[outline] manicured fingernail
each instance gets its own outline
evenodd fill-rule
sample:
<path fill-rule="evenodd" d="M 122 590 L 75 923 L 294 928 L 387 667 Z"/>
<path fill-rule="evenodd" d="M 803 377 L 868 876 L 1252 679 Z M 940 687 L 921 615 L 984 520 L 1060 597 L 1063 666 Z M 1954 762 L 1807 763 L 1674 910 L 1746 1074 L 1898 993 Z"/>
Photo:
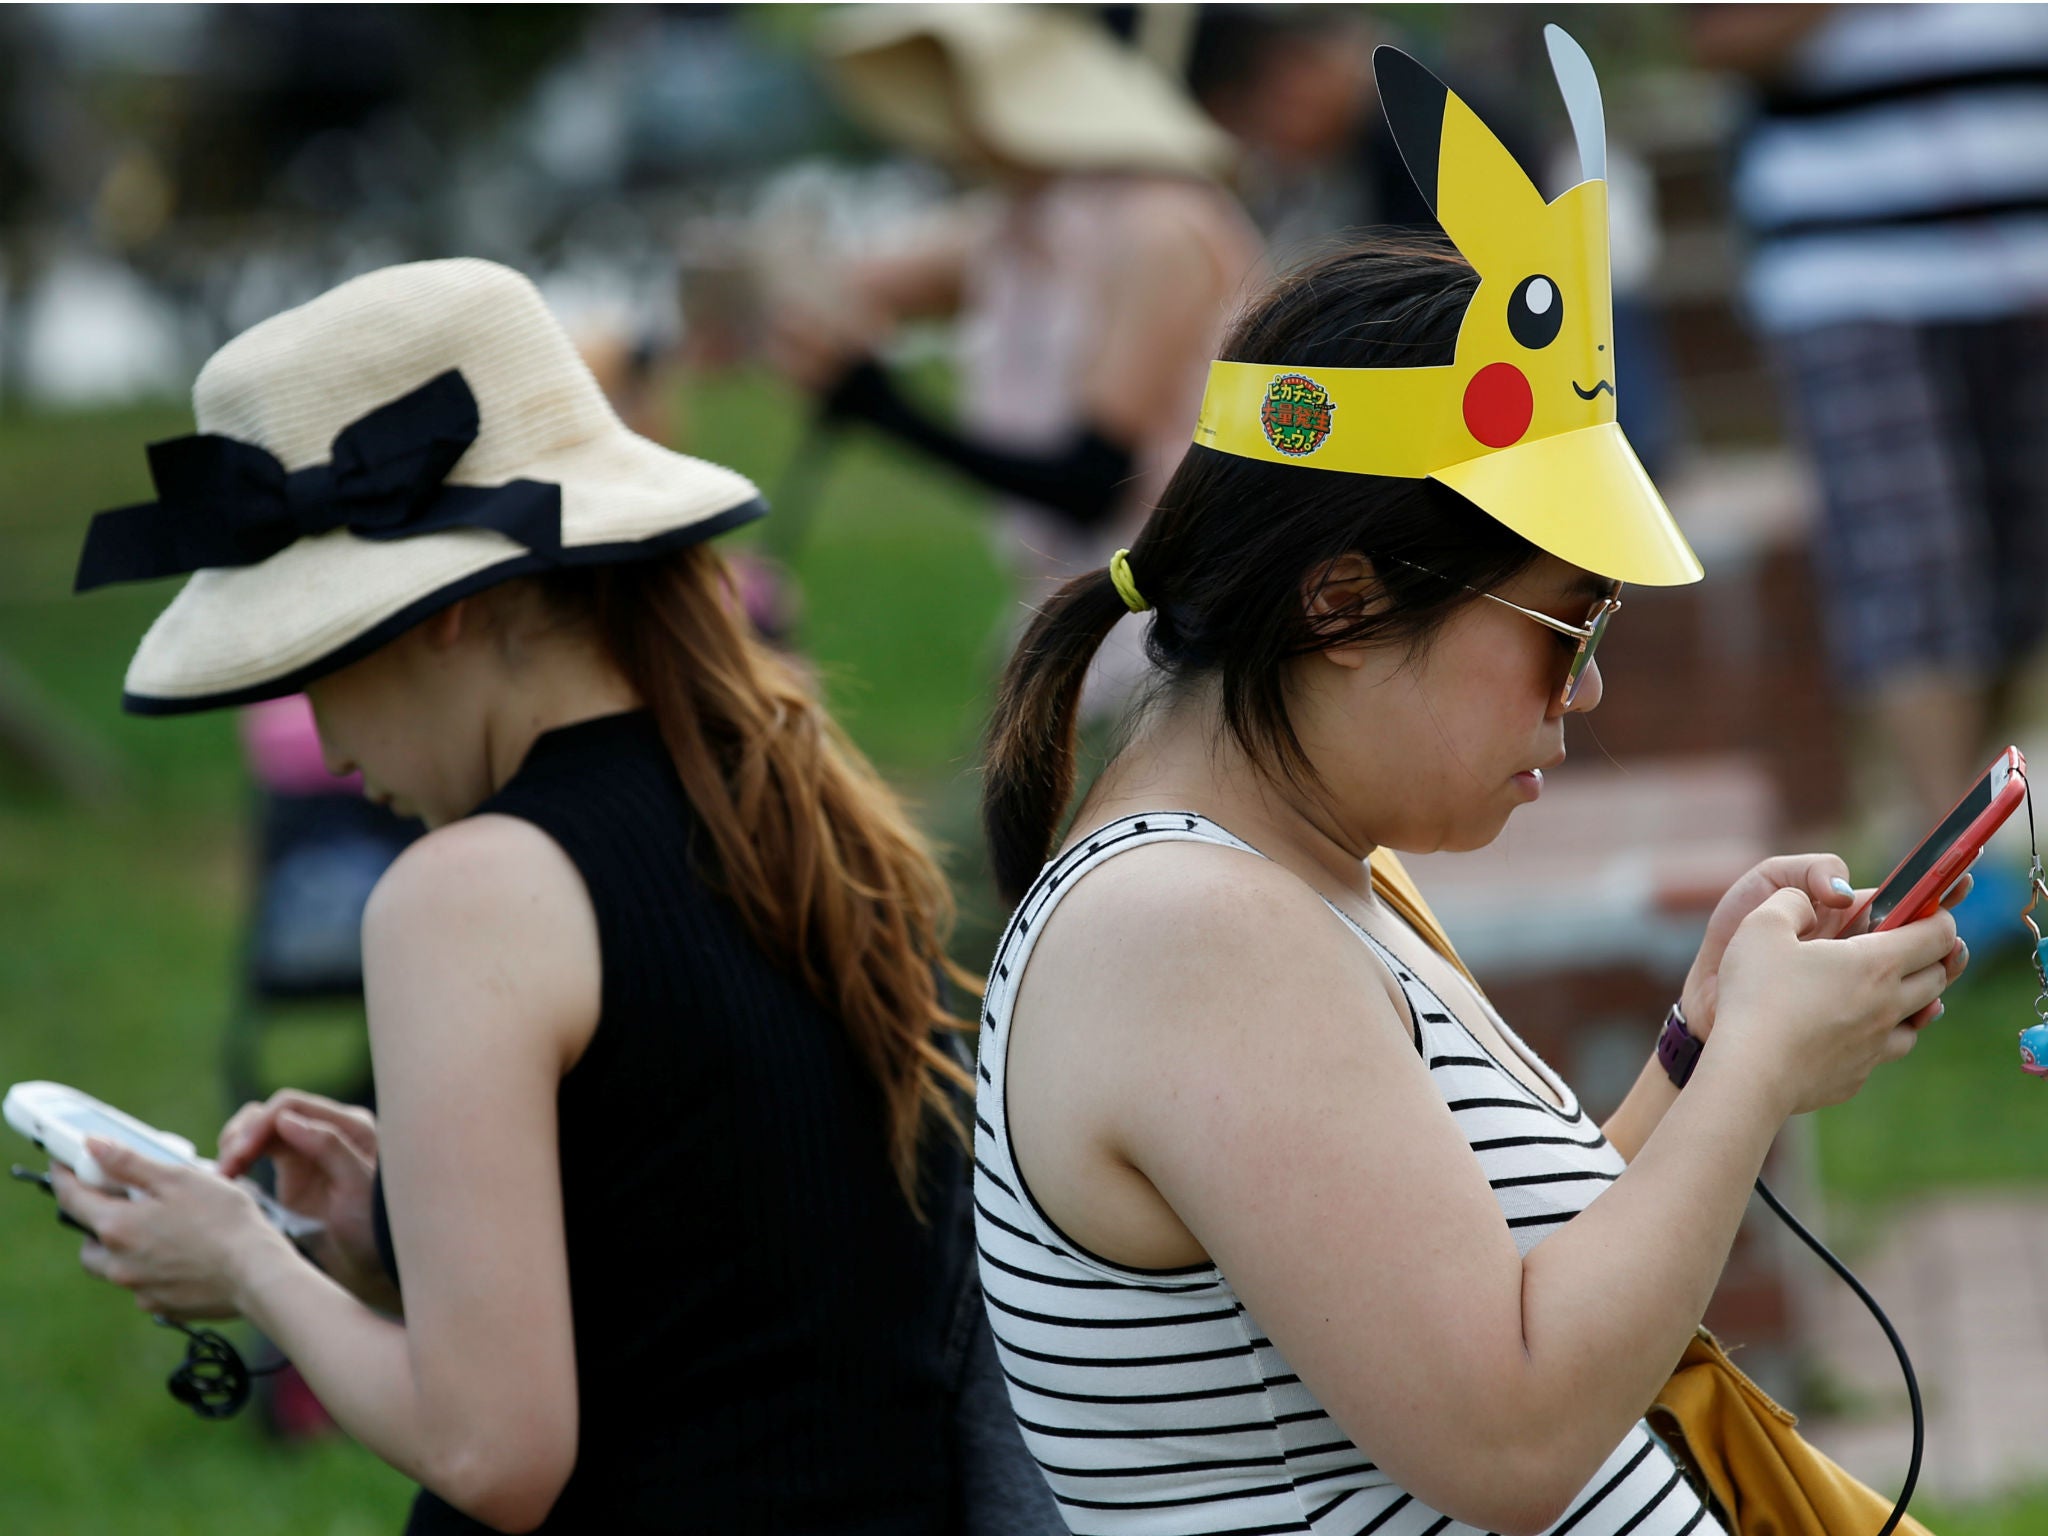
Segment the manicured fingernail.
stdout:
<path fill-rule="evenodd" d="M 1937 1000 L 1928 1021 L 1931 1023 L 1939 1019 L 1945 1014 L 1946 1008 L 1945 1001 Z"/>
<path fill-rule="evenodd" d="M 1835 877 L 1830 880 L 1830 887 L 1837 893 L 1844 896 L 1853 896 L 1854 888 L 1846 879 Z"/>

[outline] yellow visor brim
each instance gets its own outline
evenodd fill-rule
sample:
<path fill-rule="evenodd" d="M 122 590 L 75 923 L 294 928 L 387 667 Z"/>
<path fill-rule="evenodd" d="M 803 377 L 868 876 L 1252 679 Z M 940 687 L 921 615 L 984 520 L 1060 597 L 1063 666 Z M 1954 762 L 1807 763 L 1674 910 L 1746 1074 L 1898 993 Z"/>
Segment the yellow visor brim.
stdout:
<path fill-rule="evenodd" d="M 1610 422 L 1543 437 L 1442 468 L 1429 476 L 1467 498 L 1483 511 L 1553 556 L 1602 576 L 1628 583 L 1653 586 L 1689 584 L 1702 578 L 1704 570 L 1618 425 Z"/>

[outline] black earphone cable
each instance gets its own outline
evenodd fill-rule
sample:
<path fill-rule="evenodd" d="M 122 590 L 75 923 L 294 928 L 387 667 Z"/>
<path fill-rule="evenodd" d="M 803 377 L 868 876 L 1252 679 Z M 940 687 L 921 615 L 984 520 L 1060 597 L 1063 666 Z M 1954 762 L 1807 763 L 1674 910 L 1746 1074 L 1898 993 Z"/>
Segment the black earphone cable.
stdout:
<path fill-rule="evenodd" d="M 1892 1536 L 1906 1511 L 1917 1482 L 1924 1448 L 1925 1426 L 1923 1405 L 1914 1370 L 1903 1342 L 1885 1312 L 1861 1281 L 1810 1231 L 1785 1207 L 1759 1176 L 1755 1184 L 1756 1192 L 1773 1213 L 1846 1283 L 1876 1319 L 1897 1356 L 1907 1390 L 1912 1415 L 1912 1445 L 1906 1474 L 1894 1508 L 1876 1536 Z"/>
<path fill-rule="evenodd" d="M 288 1362 L 281 1359 L 268 1366 L 251 1369 L 231 1341 L 214 1329 L 192 1326 L 159 1314 L 153 1320 L 160 1326 L 171 1328 L 187 1336 L 186 1356 L 167 1378 L 167 1388 L 173 1398 L 191 1408 L 202 1420 L 228 1419 L 241 1411 L 251 1396 L 252 1378 L 281 1371 Z"/>

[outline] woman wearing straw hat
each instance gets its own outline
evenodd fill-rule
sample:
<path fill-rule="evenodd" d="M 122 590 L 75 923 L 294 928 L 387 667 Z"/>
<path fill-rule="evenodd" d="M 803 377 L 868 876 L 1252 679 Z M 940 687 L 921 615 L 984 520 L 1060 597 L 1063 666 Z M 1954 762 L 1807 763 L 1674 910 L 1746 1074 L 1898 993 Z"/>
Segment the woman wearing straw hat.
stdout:
<path fill-rule="evenodd" d="M 1069 584 L 1038 614 L 1008 667 L 991 730 L 983 805 L 999 881 L 1021 901 L 995 957 L 984 1007 L 975 1176 L 984 1290 L 1018 1420 L 1074 1531 L 1101 1535 L 1246 1531 L 1358 1535 L 1682 1536 L 1723 1530 L 1642 1419 L 1695 1334 L 1770 1143 L 1789 1115 L 1851 1096 L 1877 1064 L 1903 1056 L 1966 960 L 1945 911 L 1889 932 L 1838 937 L 1854 895 L 1830 854 L 1770 859 L 1730 890 L 1636 1086 L 1603 1126 L 1510 1031 L 1463 968 L 1389 850 L 1471 849 L 1491 841 L 1563 757 L 1564 720 L 1599 703 L 1596 652 L 1629 582 L 1688 583 L 1702 571 L 1615 422 L 1598 91 L 1582 51 L 1552 28 L 1551 47 L 1589 178 L 1548 203 L 1468 108 L 1411 59 L 1380 50 L 1381 98 L 1418 184 L 1457 244 L 1366 245 L 1312 267 L 1250 306 L 1212 372 L 1194 445 L 1132 548 Z M 1154 701 L 1062 836 L 1081 677 L 1104 633 L 1130 613 L 1149 614 Z"/>
<path fill-rule="evenodd" d="M 1218 179 L 1230 166 L 1233 144 L 1165 74 L 1088 19 L 1049 5 L 858 7 L 829 18 L 822 43 L 831 76 L 854 111 L 884 136 L 992 190 L 914 246 L 837 274 L 819 274 L 778 306 L 774 342 L 777 360 L 839 420 L 865 420 L 997 492 L 1004 553 L 1034 602 L 1129 539 L 1186 446 L 1207 365 L 1228 314 L 1263 262 L 1258 234 Z M 902 321 L 956 316 L 962 336 L 960 424 L 946 425 L 909 402 L 871 356 Z M 1101 698 L 1114 704 L 1143 668 L 1134 624 L 1107 647 Z"/>
<path fill-rule="evenodd" d="M 194 386 L 199 434 L 150 449 L 159 500 L 97 518 L 81 562 L 79 586 L 196 571 L 144 639 L 125 680 L 130 710 L 167 715 L 307 691 L 331 767 L 432 828 L 381 881 L 364 922 L 377 1118 L 291 1091 L 237 1113 L 221 1134 L 221 1178 L 94 1149 L 133 1202 L 60 1178 L 63 1204 L 92 1231 L 84 1263 L 161 1315 L 248 1317 L 280 1345 L 345 1429 L 423 1486 L 409 1530 L 937 1532 L 954 1528 L 958 1473 L 948 1445 L 969 1288 L 957 1065 L 939 992 L 947 893 L 897 804 L 785 664 L 750 636 L 706 539 L 765 511 L 751 484 L 727 469 L 667 451 L 623 429 L 527 280 L 483 261 L 444 261 L 376 271 L 252 329 L 216 354 Z M 278 1165 L 281 1198 L 327 1223 L 305 1263 L 230 1178 L 266 1155 Z"/>

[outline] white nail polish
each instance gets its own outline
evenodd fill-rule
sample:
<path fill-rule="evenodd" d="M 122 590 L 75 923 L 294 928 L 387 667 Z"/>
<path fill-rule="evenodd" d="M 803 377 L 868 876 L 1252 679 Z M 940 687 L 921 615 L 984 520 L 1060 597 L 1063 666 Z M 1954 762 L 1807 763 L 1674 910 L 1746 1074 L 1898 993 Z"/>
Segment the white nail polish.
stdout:
<path fill-rule="evenodd" d="M 1830 887 L 1839 894 L 1846 896 L 1853 896 L 1854 888 L 1848 881 L 1839 877 L 1835 877 L 1830 880 Z"/>

